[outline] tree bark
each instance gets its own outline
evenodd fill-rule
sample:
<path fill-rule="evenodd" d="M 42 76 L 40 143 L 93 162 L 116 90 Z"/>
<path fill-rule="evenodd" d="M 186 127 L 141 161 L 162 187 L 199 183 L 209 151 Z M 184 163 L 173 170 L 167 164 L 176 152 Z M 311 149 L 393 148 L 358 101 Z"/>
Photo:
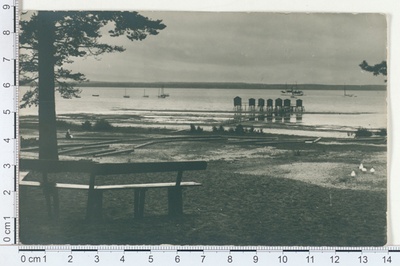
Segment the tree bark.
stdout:
<path fill-rule="evenodd" d="M 55 22 L 53 16 L 54 12 L 44 11 L 39 11 L 38 18 L 39 26 L 37 32 L 38 43 L 39 85 L 39 159 L 47 159 L 58 160 L 57 136 L 55 102 L 55 90 L 54 67 L 55 62 L 54 57 L 55 50 L 54 46 L 55 36 Z"/>

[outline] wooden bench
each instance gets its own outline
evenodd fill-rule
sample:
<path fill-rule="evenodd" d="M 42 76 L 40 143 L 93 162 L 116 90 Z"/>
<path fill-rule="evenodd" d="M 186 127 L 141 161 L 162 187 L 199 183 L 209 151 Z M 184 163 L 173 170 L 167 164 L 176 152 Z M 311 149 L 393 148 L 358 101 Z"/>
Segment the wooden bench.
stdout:
<path fill-rule="evenodd" d="M 75 189 L 88 190 L 88 196 L 86 217 L 88 220 L 97 219 L 102 216 L 103 192 L 111 190 L 123 190 L 134 189 L 134 218 L 142 218 L 144 215 L 145 194 L 147 189 L 160 188 L 168 188 L 168 214 L 172 216 L 182 215 L 183 211 L 182 188 L 186 187 L 201 186 L 201 183 L 193 182 L 182 182 L 183 174 L 184 171 L 205 170 L 208 164 L 204 161 L 166 162 L 136 163 L 98 163 L 90 161 L 60 161 L 29 159 L 20 159 L 19 164 L 20 171 L 26 171 L 20 173 L 19 186 L 34 186 L 43 188 L 48 212 L 50 217 L 58 218 L 59 214 L 59 208 L 58 189 Z M 177 172 L 176 182 L 133 184 L 96 185 L 96 177 L 100 176 L 145 173 L 161 173 L 164 172 Z M 89 184 L 51 183 L 48 179 L 48 174 L 63 172 L 85 173 L 90 174 Z M 42 181 L 27 181 L 23 179 L 27 175 L 28 171 L 42 172 Z"/>

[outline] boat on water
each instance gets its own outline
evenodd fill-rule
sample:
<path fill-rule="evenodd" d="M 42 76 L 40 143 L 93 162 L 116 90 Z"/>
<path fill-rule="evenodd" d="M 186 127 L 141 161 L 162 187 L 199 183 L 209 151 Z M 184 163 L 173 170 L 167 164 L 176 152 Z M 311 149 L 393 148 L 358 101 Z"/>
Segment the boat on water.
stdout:
<path fill-rule="evenodd" d="M 129 94 L 128 96 L 127 94 L 127 90 L 125 88 L 125 93 L 123 97 L 124 98 L 130 98 Z"/>
<path fill-rule="evenodd" d="M 150 95 L 146 95 L 146 93 L 144 89 L 143 97 L 148 98 L 149 96 Z"/>
<path fill-rule="evenodd" d="M 303 91 L 297 89 L 297 83 L 294 89 L 294 87 L 289 88 L 291 89 L 286 89 L 281 91 L 282 95 L 286 96 L 290 96 L 294 98 L 294 97 L 298 96 L 302 96 L 304 95 Z"/>
<path fill-rule="evenodd" d="M 344 88 L 344 96 L 347 97 L 357 97 L 352 94 L 347 94 L 345 85 Z"/>
<path fill-rule="evenodd" d="M 92 94 L 92 97 L 99 97 L 99 94 Z"/>
<path fill-rule="evenodd" d="M 161 88 L 160 88 L 158 96 L 158 98 L 165 98 L 169 97 L 169 94 L 164 92 L 164 87 L 163 87 Z"/>

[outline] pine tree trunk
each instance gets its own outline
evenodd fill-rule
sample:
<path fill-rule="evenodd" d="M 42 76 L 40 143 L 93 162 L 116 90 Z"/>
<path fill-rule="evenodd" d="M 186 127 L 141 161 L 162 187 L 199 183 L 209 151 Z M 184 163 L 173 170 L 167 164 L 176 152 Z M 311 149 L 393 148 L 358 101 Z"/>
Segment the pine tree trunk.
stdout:
<path fill-rule="evenodd" d="M 38 51 L 39 73 L 39 159 L 47 159 L 58 160 L 57 135 L 56 120 L 55 99 L 54 62 L 55 64 L 54 55 L 55 51 L 54 47 L 55 33 L 55 23 L 53 16 L 54 12 L 44 11 L 39 11 L 38 16 L 39 23 L 38 32 Z"/>

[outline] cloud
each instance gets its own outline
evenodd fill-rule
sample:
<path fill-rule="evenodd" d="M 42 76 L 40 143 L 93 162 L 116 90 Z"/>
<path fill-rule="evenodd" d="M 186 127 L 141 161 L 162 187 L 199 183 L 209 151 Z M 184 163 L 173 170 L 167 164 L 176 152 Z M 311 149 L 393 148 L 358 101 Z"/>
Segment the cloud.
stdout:
<path fill-rule="evenodd" d="M 163 20 L 167 27 L 156 36 L 150 36 L 141 42 L 131 42 L 123 38 L 113 40 L 105 39 L 126 46 L 126 51 L 120 54 L 104 55 L 102 61 L 96 64 L 90 59 L 84 61 L 80 60 L 77 66 L 93 80 L 132 81 L 209 81 L 282 83 L 295 81 L 302 83 L 366 84 L 371 83 L 380 84 L 382 79 L 361 73 L 358 64 L 364 59 L 373 64 L 386 59 L 386 18 L 381 14 L 299 14 L 253 13 L 183 12 L 144 12 L 143 14 L 151 18 Z"/>

